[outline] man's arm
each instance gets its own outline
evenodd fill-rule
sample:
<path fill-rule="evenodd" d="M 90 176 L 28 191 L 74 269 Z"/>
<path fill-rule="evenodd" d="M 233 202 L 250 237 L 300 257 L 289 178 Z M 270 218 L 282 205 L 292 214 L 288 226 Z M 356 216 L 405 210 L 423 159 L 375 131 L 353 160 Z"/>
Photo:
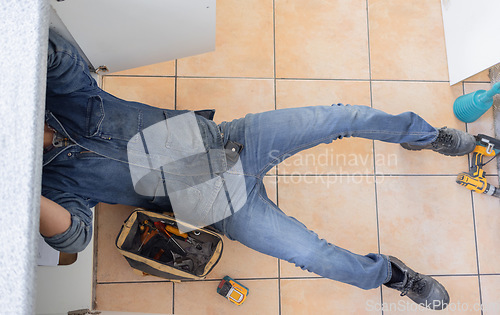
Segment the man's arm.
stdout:
<path fill-rule="evenodd" d="M 71 223 L 71 216 L 68 211 L 58 204 L 42 196 L 40 206 L 40 233 L 45 237 L 52 237 L 58 234 L 65 232 L 70 227 Z"/>
<path fill-rule="evenodd" d="M 89 200 L 75 194 L 42 187 L 42 193 L 40 219 L 40 231 L 47 244 L 59 251 L 70 253 L 80 252 L 85 249 L 92 238 L 92 219 L 93 215 L 90 207 Z"/>

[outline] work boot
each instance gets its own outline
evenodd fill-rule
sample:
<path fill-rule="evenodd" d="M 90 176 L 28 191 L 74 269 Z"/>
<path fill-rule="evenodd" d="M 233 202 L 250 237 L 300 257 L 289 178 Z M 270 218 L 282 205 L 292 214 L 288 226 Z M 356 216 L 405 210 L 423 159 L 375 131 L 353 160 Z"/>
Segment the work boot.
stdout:
<path fill-rule="evenodd" d="M 407 296 L 416 303 L 422 306 L 435 310 L 441 310 L 447 307 L 449 303 L 449 296 L 445 288 L 437 281 L 429 276 L 417 273 L 405 265 L 405 264 L 395 257 L 389 256 L 389 260 L 393 269 L 396 268 L 403 273 L 403 280 L 398 282 L 390 281 L 385 284 L 387 287 L 401 291 L 401 296 Z"/>
<path fill-rule="evenodd" d="M 439 134 L 435 141 L 429 144 L 425 145 L 414 145 L 406 143 L 401 144 L 402 147 L 408 150 L 415 150 L 430 149 L 436 152 L 449 156 L 458 156 L 465 155 L 473 151 L 476 145 L 476 142 L 474 136 L 462 131 L 456 129 L 444 127 L 438 130 Z"/>

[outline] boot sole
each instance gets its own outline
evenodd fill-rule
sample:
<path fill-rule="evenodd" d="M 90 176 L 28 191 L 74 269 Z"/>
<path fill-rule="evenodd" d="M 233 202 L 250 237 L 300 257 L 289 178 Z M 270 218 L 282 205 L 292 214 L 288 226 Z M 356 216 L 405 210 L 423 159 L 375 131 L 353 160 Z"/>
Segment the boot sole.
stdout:
<path fill-rule="evenodd" d="M 406 144 L 402 143 L 403 144 L 399 144 L 405 149 L 411 151 L 415 151 L 430 150 L 434 151 L 434 152 L 442 154 L 446 156 L 454 157 L 466 155 L 472 152 L 472 150 L 468 152 L 458 153 L 445 153 L 437 151 L 432 150 L 434 149 L 428 148 L 414 148 L 410 147 Z"/>

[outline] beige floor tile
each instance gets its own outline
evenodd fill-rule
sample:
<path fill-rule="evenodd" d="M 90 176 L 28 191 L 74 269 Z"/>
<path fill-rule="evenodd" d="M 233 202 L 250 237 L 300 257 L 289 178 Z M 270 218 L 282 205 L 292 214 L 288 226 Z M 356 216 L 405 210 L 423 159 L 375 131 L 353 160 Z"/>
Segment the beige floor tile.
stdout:
<path fill-rule="evenodd" d="M 487 273 L 500 273 L 500 263 L 497 261 L 500 254 L 500 249 L 498 245 L 500 242 L 500 217 L 499 213 L 500 209 L 500 199 L 486 195 L 474 193 L 473 195 L 476 220 L 476 230 L 478 246 L 478 251 L 480 271 L 482 274 Z M 487 178 L 487 182 L 498 187 L 498 176 L 488 176 Z"/>
<path fill-rule="evenodd" d="M 151 65 L 121 71 L 112 73 L 114 75 L 140 75 L 144 76 L 148 75 L 153 76 L 175 76 L 175 60 L 171 60 L 173 61 L 168 61 Z"/>
<path fill-rule="evenodd" d="M 456 276 L 454 277 L 435 277 L 448 291 L 450 298 L 450 303 L 446 309 L 439 311 L 439 314 L 482 314 L 478 309 L 480 305 L 478 276 Z M 418 305 L 406 297 L 401 297 L 399 291 L 383 287 L 384 314 L 436 314 L 436 311 L 427 309 Z"/>
<path fill-rule="evenodd" d="M 216 114 L 214 120 L 219 123 L 223 121 L 229 121 L 243 117 L 248 113 L 257 113 L 272 110 L 274 109 L 274 85 L 273 80 L 235 79 L 179 79 L 177 91 L 177 109 L 188 109 L 192 110 L 207 109 L 216 109 Z"/>
<path fill-rule="evenodd" d="M 369 106 L 371 101 L 370 96 L 370 85 L 368 81 L 348 81 L 326 80 L 276 80 L 276 105 L 277 109 L 288 108 L 323 105 L 330 105 L 339 103 L 357 105 L 365 105 Z"/>
<path fill-rule="evenodd" d="M 135 101 L 144 103 L 153 106 L 168 109 L 174 109 L 175 101 L 175 78 L 153 77 L 131 77 L 105 76 L 103 79 L 103 89 L 113 95 L 120 98 L 130 101 Z"/>
<path fill-rule="evenodd" d="M 222 257 L 219 262 L 207 278 L 210 279 L 220 279 L 227 275 L 229 275 L 234 278 L 270 278 L 278 276 L 278 264 L 277 259 L 267 255 L 262 254 L 245 246 L 238 242 L 229 240 L 228 238 L 224 237 L 224 245 Z"/>
<path fill-rule="evenodd" d="M 324 105 L 328 106 L 339 103 L 357 105 L 365 105 L 370 106 L 370 83 L 367 81 L 348 81 L 326 80 L 276 80 L 276 109 Z"/>
<path fill-rule="evenodd" d="M 465 131 L 465 124 L 454 117 L 452 105 L 455 99 L 462 94 L 462 87 L 457 85 L 451 87 L 446 83 L 385 82 L 373 82 L 373 107 L 392 114 L 399 114 L 406 111 L 412 111 L 418 114 L 435 127 L 447 126 Z M 418 152 L 405 150 L 398 145 L 375 141 L 375 154 L 387 158 L 381 159 L 382 163 L 376 163 L 377 174 L 457 174 L 467 168 L 468 162 L 467 157 L 445 157 L 428 150 Z"/>
<path fill-rule="evenodd" d="M 500 313 L 500 275 L 490 275 L 486 276 L 481 276 L 481 283 L 482 305 L 484 311 L 482 315 L 495 315 Z"/>
<path fill-rule="evenodd" d="M 379 80 L 448 80 L 448 74 L 445 44 L 440 2 L 435 0 L 413 0 L 409 1 L 389 0 L 369 0 L 369 20 L 371 71 L 372 79 Z"/>
<path fill-rule="evenodd" d="M 415 151 L 409 151 L 404 149 L 400 146 L 395 144 L 385 143 L 375 141 L 375 154 L 378 159 L 376 163 L 376 173 L 384 175 L 401 174 L 420 174 L 443 175 L 455 175 L 461 172 L 468 170 L 468 160 L 467 156 L 453 157 L 444 156 L 429 150 Z"/>
<path fill-rule="evenodd" d="M 281 314 L 285 315 L 300 314 L 381 314 L 381 312 L 373 307 L 373 311 L 369 308 L 380 304 L 380 289 L 364 290 L 345 284 L 326 279 L 292 279 L 290 280 L 281 280 L 281 300 L 282 310 Z"/>
<path fill-rule="evenodd" d="M 331 144 L 325 144 L 306 150 L 287 159 L 279 166 L 279 174 L 342 174 L 351 173 L 362 174 L 373 173 L 373 146 L 372 141 L 352 138 L 341 141 L 335 141 Z M 277 80 L 276 104 L 278 109 L 320 105 L 328 105 L 339 103 L 351 104 L 370 105 L 370 82 L 342 81 L 285 80 Z"/>
<path fill-rule="evenodd" d="M 141 313 L 151 313 L 172 314 L 173 290 L 173 284 L 169 282 L 163 282 L 161 283 L 134 283 L 112 284 L 98 284 L 96 288 L 96 309 L 102 311 L 134 312 Z"/>
<path fill-rule="evenodd" d="M 278 280 L 237 280 L 249 289 L 249 294 L 245 302 L 241 305 L 237 306 L 218 294 L 216 290 L 219 283 L 218 281 L 186 282 L 175 285 L 175 314 L 206 315 L 233 314 L 279 314 Z"/>
<path fill-rule="evenodd" d="M 276 5 L 276 77 L 281 78 L 369 79 L 368 39 L 367 32 L 366 1 L 362 0 L 343 1 L 339 0 L 325 1 L 277 0 Z"/>
<path fill-rule="evenodd" d="M 192 57 L 178 59 L 178 75 L 183 76 L 240 77 L 273 77 L 274 70 L 273 65 L 273 0 L 260 0 L 248 2 L 242 1 L 218 0 L 216 16 L 217 21 L 216 32 L 216 44 L 215 51 Z"/>
<path fill-rule="evenodd" d="M 480 81 L 481 82 L 489 82 L 490 80 L 489 73 L 489 69 L 487 69 L 483 71 L 468 78 L 463 81 L 468 82 L 472 82 L 470 81 L 476 82 Z"/>
<path fill-rule="evenodd" d="M 466 274 L 477 273 L 476 256 L 471 197 L 469 193 L 455 183 L 453 177 L 421 176 L 408 176 L 402 177 L 401 176 L 377 178 L 377 194 L 381 253 L 395 256 L 407 263 L 418 272 L 429 274 Z"/>
<path fill-rule="evenodd" d="M 465 130 L 465 124 L 461 122 L 454 116 L 453 109 L 453 104 L 456 98 L 464 94 L 461 85 L 450 86 L 448 83 L 436 82 L 400 82 L 378 81 L 372 83 L 373 99 L 373 107 L 392 114 L 398 114 L 407 111 L 413 111 L 421 116 L 432 125 L 438 127 L 446 126 Z"/>
<path fill-rule="evenodd" d="M 126 260 L 117 249 L 115 244 L 116 238 L 121 228 L 123 223 L 135 208 L 130 206 L 116 205 L 100 204 L 96 212 L 98 233 L 97 236 L 97 282 L 113 282 L 136 281 L 161 281 L 161 278 L 150 276 L 143 276 L 135 274 Z"/>
<path fill-rule="evenodd" d="M 300 177 L 280 176 L 278 183 L 278 195 L 280 208 L 288 215 L 296 218 L 321 237 L 336 245 L 360 254 L 376 253 L 378 249 L 377 240 L 377 230 L 375 200 L 375 189 L 372 176 L 306 176 Z M 282 277 L 302 276 L 309 277 L 315 275 L 296 267 L 292 264 L 282 261 L 280 265 Z"/>

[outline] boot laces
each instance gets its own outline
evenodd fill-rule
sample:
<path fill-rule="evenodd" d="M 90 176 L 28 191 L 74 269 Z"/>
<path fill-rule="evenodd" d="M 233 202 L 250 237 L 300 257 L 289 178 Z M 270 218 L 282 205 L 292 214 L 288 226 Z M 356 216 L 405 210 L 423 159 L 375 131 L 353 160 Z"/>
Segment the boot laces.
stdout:
<path fill-rule="evenodd" d="M 440 146 L 445 146 L 449 147 L 453 145 L 453 136 L 450 134 L 440 130 L 439 134 L 437 138 L 432 144 L 433 147 L 436 148 Z"/>
<path fill-rule="evenodd" d="M 409 291 L 412 291 L 418 294 L 420 294 L 424 289 L 426 284 L 422 277 L 417 273 L 414 277 L 409 278 L 407 282 L 404 286 L 402 290 L 400 295 L 403 296 L 407 295 Z"/>

